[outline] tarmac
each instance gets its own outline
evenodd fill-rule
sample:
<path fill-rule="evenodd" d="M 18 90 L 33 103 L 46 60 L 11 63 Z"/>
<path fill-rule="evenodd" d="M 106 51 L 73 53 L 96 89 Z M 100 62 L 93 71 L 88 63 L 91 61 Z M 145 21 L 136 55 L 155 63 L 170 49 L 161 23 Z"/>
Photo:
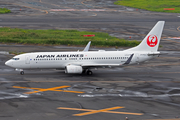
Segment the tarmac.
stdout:
<path fill-rule="evenodd" d="M 11 51 L 21 52 L 72 51 L 83 50 L 83 46 L 43 46 L 33 45 L 11 44 L 0 44 L 0 119 L 3 120 L 50 120 L 93 120 L 97 120 L 101 119 L 106 120 L 125 120 L 126 116 L 130 120 L 180 120 L 180 71 L 180 52 L 179 31 L 180 13 L 161 13 L 153 12 L 120 6 L 114 5 L 115 0 L 64 0 L 60 1 L 56 0 L 20 0 L 16 1 L 8 0 L 4 1 L 0 0 L 0 7 L 5 7 L 11 10 L 12 13 L 0 15 L 0 27 L 15 27 L 27 29 L 71 29 L 106 32 L 113 36 L 130 40 L 135 39 L 141 41 L 158 20 L 165 20 L 166 22 L 159 49 L 162 54 L 155 59 L 139 64 L 112 69 L 95 69 L 92 76 L 75 74 L 65 74 L 63 70 L 45 69 L 25 70 L 25 75 L 21 75 L 12 68 L 5 66 L 6 61 L 14 56 L 7 53 Z M 100 49 L 109 50 L 122 50 L 128 48 L 99 48 L 92 46 L 90 50 L 96 50 Z"/>

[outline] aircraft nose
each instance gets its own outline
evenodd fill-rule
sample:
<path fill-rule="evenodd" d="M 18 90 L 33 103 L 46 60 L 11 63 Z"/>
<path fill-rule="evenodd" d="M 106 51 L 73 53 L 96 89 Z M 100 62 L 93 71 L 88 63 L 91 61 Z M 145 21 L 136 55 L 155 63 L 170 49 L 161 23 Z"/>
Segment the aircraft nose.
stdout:
<path fill-rule="evenodd" d="M 5 62 L 5 65 L 10 66 L 12 66 L 12 61 L 9 60 Z"/>

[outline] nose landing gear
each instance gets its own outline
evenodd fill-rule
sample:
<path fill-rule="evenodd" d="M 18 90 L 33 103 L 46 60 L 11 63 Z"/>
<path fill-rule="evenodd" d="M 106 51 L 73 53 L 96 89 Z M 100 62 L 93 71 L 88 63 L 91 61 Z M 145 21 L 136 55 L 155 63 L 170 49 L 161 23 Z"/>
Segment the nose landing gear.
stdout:
<path fill-rule="evenodd" d="M 20 74 L 23 75 L 24 75 L 24 73 L 23 69 L 15 69 L 16 71 L 20 71 Z"/>
<path fill-rule="evenodd" d="M 24 71 L 21 71 L 20 74 L 23 75 L 24 75 Z"/>

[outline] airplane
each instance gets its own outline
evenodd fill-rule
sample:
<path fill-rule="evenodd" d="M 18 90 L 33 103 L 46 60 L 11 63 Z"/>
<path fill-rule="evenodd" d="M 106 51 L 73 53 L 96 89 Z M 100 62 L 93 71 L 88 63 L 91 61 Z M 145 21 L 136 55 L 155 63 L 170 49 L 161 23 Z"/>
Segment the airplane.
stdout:
<path fill-rule="evenodd" d="M 89 42 L 83 51 L 69 52 L 38 52 L 21 54 L 13 57 L 13 58 L 5 62 L 5 65 L 15 68 L 16 71 L 20 71 L 20 74 L 23 75 L 24 73 L 24 69 L 61 69 L 65 70 L 65 73 L 72 74 L 70 73 L 80 74 L 85 73 L 89 75 L 93 75 L 92 69 L 102 67 L 119 67 L 134 64 L 138 64 L 156 57 L 160 55 L 160 53 L 158 50 L 159 45 L 165 21 L 158 21 L 154 27 L 152 29 L 146 36 L 138 46 L 128 49 L 121 51 L 107 51 L 103 50 L 95 51 L 89 51 L 89 49 L 91 42 Z"/>

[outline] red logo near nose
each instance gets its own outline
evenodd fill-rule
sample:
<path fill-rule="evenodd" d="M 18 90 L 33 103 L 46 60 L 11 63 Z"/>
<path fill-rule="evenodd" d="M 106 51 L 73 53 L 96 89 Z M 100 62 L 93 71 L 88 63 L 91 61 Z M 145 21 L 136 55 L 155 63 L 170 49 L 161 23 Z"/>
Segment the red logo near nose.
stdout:
<path fill-rule="evenodd" d="M 158 41 L 158 39 L 156 35 L 149 35 L 147 38 L 147 44 L 151 47 L 153 47 L 157 45 Z"/>

